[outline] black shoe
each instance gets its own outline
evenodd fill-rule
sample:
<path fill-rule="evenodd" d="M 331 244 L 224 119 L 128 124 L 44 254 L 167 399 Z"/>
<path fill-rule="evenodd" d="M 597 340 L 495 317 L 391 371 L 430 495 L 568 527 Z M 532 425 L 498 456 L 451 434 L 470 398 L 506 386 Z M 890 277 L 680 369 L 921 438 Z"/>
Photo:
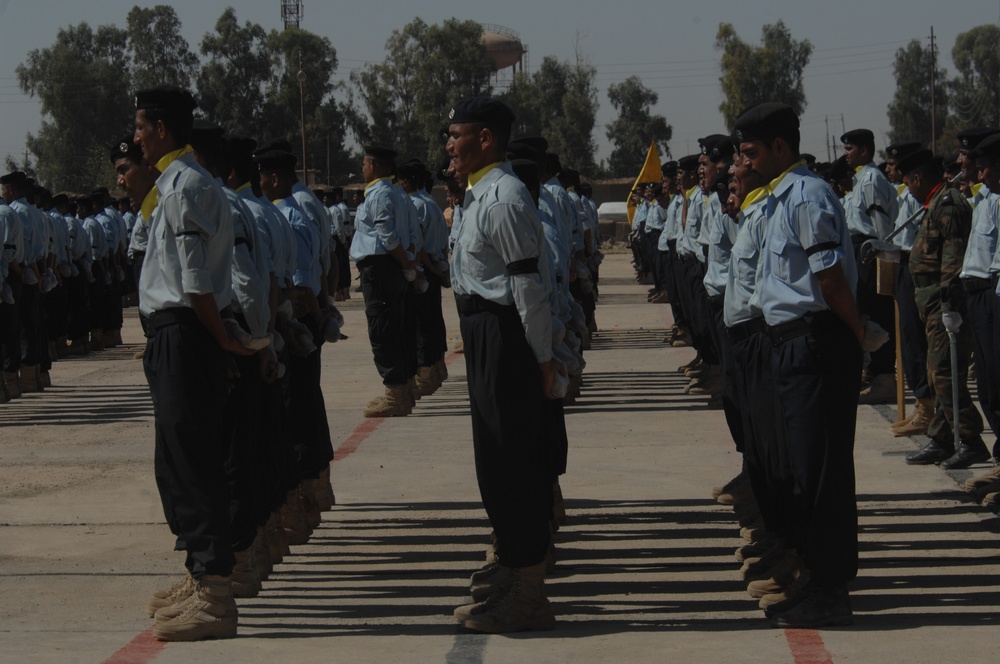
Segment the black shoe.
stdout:
<path fill-rule="evenodd" d="M 950 458 L 955 452 L 950 447 L 946 448 L 936 441 L 932 441 L 919 450 L 906 456 L 906 463 L 912 465 L 926 465 L 941 462 Z"/>
<path fill-rule="evenodd" d="M 961 441 L 955 453 L 945 460 L 940 463 L 940 467 L 947 470 L 954 469 L 965 469 L 974 464 L 985 462 L 991 459 L 991 455 L 981 439 L 977 438 L 969 441 Z"/>
<path fill-rule="evenodd" d="M 811 584 L 800 593 L 803 598 L 785 611 L 774 611 L 770 616 L 771 626 L 785 628 L 799 628 L 812 629 L 825 626 L 848 625 L 854 623 L 847 588 L 825 589 Z M 783 603 L 768 608 L 773 609 Z"/>

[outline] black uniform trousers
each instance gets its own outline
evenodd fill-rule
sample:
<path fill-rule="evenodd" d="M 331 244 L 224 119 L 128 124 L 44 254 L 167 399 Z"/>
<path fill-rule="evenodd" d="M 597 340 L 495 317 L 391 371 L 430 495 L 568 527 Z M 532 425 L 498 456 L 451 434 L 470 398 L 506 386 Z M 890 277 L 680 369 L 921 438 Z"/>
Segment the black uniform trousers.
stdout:
<path fill-rule="evenodd" d="M 2 347 L 3 371 L 8 372 L 16 372 L 20 369 L 22 355 L 20 309 L 19 301 L 23 290 L 23 285 L 20 276 L 10 271 L 5 282 L 10 286 L 15 301 L 12 305 L 0 301 L 0 343 Z"/>
<path fill-rule="evenodd" d="M 47 346 L 47 337 L 44 326 L 42 304 L 42 296 L 38 284 L 30 285 L 24 284 L 20 296 L 17 300 L 19 310 L 22 333 L 25 344 L 25 348 L 21 363 L 29 366 L 43 364 L 48 357 Z"/>
<path fill-rule="evenodd" d="M 644 239 L 645 259 L 653 278 L 653 283 L 656 290 L 661 290 L 664 286 L 661 277 L 659 261 L 659 252 L 657 248 L 658 243 L 662 230 L 646 230 Z"/>
<path fill-rule="evenodd" d="M 889 341 L 878 350 L 871 353 L 871 360 L 867 371 L 873 376 L 886 374 L 893 375 L 895 371 L 895 316 L 892 296 L 877 294 L 877 261 L 863 263 L 860 259 L 860 248 L 865 240 L 871 239 L 865 236 L 851 235 L 858 272 L 858 279 L 856 296 L 859 311 L 869 316 L 871 320 L 881 326 L 889 334 Z"/>
<path fill-rule="evenodd" d="M 334 238 L 335 246 L 335 252 L 337 260 L 337 265 L 339 274 L 338 279 L 338 289 L 345 289 L 350 287 L 352 278 L 351 274 L 349 250 L 348 245 L 340 242 L 339 238 Z"/>
<path fill-rule="evenodd" d="M 704 280 L 706 264 L 694 257 L 685 257 L 681 259 L 684 264 L 685 286 L 681 288 L 685 312 L 692 338 L 693 344 L 705 363 L 712 365 L 719 364 L 712 339 L 711 329 L 713 324 L 708 304 L 708 296 L 704 286 Z"/>
<path fill-rule="evenodd" d="M 88 289 L 89 285 L 81 269 L 79 274 L 64 279 L 64 285 L 67 291 L 68 316 L 67 325 L 67 335 L 70 340 L 79 342 L 86 340 L 89 332 L 88 313 Z M 146 317 L 140 314 L 143 319 Z"/>
<path fill-rule="evenodd" d="M 289 353 L 286 360 L 288 374 L 286 410 L 287 414 L 287 428 L 296 458 L 300 480 L 317 478 L 333 459 L 333 450 L 326 410 L 326 405 L 321 386 L 321 356 L 323 340 L 317 321 L 309 315 L 298 320 L 312 332 L 316 350 L 303 357 Z"/>
<path fill-rule="evenodd" d="M 428 290 L 423 293 L 416 294 L 414 298 L 417 323 L 416 328 L 416 367 L 426 367 L 432 365 L 443 359 L 446 348 L 446 331 L 442 307 L 442 287 L 440 279 L 436 275 L 427 273 Z"/>
<path fill-rule="evenodd" d="M 713 325 L 713 340 L 720 363 L 721 374 L 723 379 L 723 386 L 721 394 L 723 409 L 727 424 L 737 450 L 742 454 L 744 450 L 744 443 L 742 411 L 736 387 L 735 372 L 733 359 L 732 345 L 723 318 L 723 305 L 724 295 L 709 297 L 709 307 Z"/>
<path fill-rule="evenodd" d="M 528 343 L 516 307 L 489 303 L 476 296 L 456 296 L 467 372 L 477 479 L 484 506 L 497 537 L 498 555 L 504 566 L 518 568 L 543 562 L 549 547 L 553 472 L 552 447 L 546 439 L 549 404 L 545 403 L 538 363 Z"/>
<path fill-rule="evenodd" d="M 230 576 L 234 563 L 230 534 L 230 495 L 225 466 L 230 444 L 223 431 L 223 417 L 228 385 L 228 358 L 190 308 L 176 308 L 154 313 L 151 319 L 152 333 L 144 359 L 144 368 L 153 401 L 155 438 L 155 475 L 166 519 L 177 540 L 175 549 L 187 551 L 186 566 L 194 578 L 206 574 Z"/>
<path fill-rule="evenodd" d="M 801 554 L 815 584 L 822 588 L 839 588 L 856 577 L 858 566 L 858 526 L 853 455 L 862 352 L 850 329 L 829 310 L 805 316 L 786 325 L 769 328 L 775 346 L 772 358 L 775 401 L 781 404 L 780 441 L 786 448 L 794 483 L 791 495 L 785 497 L 791 507 L 790 538 Z"/>
<path fill-rule="evenodd" d="M 966 311 L 968 320 L 965 324 L 971 328 L 973 356 L 976 368 L 976 378 L 978 398 L 987 421 L 995 435 L 1000 431 L 1000 367 L 996 366 L 1000 358 L 1000 354 L 994 346 L 994 316 L 993 303 L 997 298 L 990 279 L 962 279 L 966 291 Z"/>
<path fill-rule="evenodd" d="M 409 287 L 398 264 L 390 255 L 379 255 L 363 258 L 358 264 L 361 276 L 369 338 L 376 367 L 386 386 L 405 385 L 413 374 L 408 372 L 410 363 L 406 335 L 412 335 L 412 329 L 407 332 L 404 300 Z"/>
<path fill-rule="evenodd" d="M 687 327 L 677 277 L 678 265 L 680 262 L 676 249 L 676 240 L 668 240 L 668 250 L 665 254 L 664 268 L 666 285 L 670 298 L 670 306 L 674 324 L 680 327 Z"/>
<path fill-rule="evenodd" d="M 927 379 L 927 342 L 924 323 L 921 319 L 916 305 L 913 281 L 908 266 L 908 252 L 904 252 L 896 271 L 896 301 L 899 313 L 901 351 L 904 374 L 909 387 L 915 398 L 933 398 L 933 392 Z"/>
<path fill-rule="evenodd" d="M 262 417 L 263 381 L 261 377 L 258 356 L 234 357 L 239 375 L 232 380 L 232 387 L 227 399 L 223 426 L 229 445 L 229 453 L 226 462 L 226 470 L 230 491 L 231 538 L 233 551 L 244 551 L 254 542 L 257 526 L 262 525 L 261 514 L 266 512 L 265 501 L 264 463 Z"/>

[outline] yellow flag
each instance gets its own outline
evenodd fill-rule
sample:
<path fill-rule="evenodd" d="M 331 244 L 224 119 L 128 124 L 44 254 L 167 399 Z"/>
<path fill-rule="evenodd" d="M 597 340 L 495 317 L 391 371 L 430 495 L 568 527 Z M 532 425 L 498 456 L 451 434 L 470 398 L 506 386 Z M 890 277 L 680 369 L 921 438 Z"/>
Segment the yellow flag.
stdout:
<path fill-rule="evenodd" d="M 631 226 L 635 211 L 635 206 L 632 201 L 631 190 L 634 190 L 638 184 L 645 182 L 659 182 L 661 179 L 661 165 L 657 148 L 655 142 L 651 141 L 645 160 L 643 167 L 634 184 L 630 191 L 627 202 L 627 209 L 629 222 Z"/>

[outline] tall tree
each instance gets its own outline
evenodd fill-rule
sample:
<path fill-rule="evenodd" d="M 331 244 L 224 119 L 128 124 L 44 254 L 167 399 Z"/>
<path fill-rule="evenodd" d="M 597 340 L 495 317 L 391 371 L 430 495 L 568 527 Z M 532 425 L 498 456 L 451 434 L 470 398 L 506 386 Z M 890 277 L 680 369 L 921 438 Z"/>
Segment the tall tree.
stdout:
<path fill-rule="evenodd" d="M 959 74 L 951 81 L 951 110 L 959 124 L 965 127 L 983 125 L 1000 126 L 1000 40 L 1000 27 L 990 24 L 983 24 L 958 35 L 951 57 Z"/>
<path fill-rule="evenodd" d="M 730 131 L 740 111 L 756 104 L 769 101 L 780 101 L 792 105 L 797 115 L 801 115 L 807 105 L 803 84 L 803 72 L 809 61 L 813 46 L 808 40 L 795 40 L 783 22 L 779 20 L 776 24 L 763 25 L 761 46 L 753 46 L 741 40 L 732 24 L 720 23 L 716 38 L 716 48 L 722 51 L 720 82 L 724 98 L 719 108 Z"/>
<path fill-rule="evenodd" d="M 345 130 L 343 112 L 333 96 L 337 86 L 332 79 L 338 65 L 336 51 L 329 39 L 298 28 L 289 28 L 282 31 L 273 31 L 268 35 L 267 48 L 273 54 L 272 73 L 266 92 L 261 133 L 256 137 L 261 141 L 279 137 L 290 138 L 295 152 L 301 158 L 300 102 L 305 107 L 306 167 L 326 171 L 327 154 L 329 154 L 332 173 L 326 173 L 335 177 L 347 173 L 352 165 L 343 147 Z M 302 96 L 300 101 L 299 70 L 303 72 Z"/>
<path fill-rule="evenodd" d="M 190 88 L 196 74 L 199 63 L 197 56 L 190 51 L 188 42 L 180 35 L 181 23 L 173 7 L 166 5 L 157 5 L 151 8 L 133 7 L 127 15 L 127 29 L 132 60 L 132 83 L 137 90 L 162 84 L 169 84 Z"/>
<path fill-rule="evenodd" d="M 930 147 L 932 136 L 931 111 L 931 72 L 936 62 L 929 46 L 925 47 L 915 39 L 897 50 L 893 67 L 896 80 L 896 92 L 888 107 L 890 127 L 889 137 L 891 142 L 917 140 Z M 936 109 L 935 120 L 936 136 L 940 137 L 944 130 L 947 116 L 948 102 L 946 71 L 939 67 L 935 73 L 934 101 Z"/>
<path fill-rule="evenodd" d="M 272 56 L 268 48 L 268 36 L 263 27 L 248 21 L 240 27 L 234 8 L 226 9 L 216 22 L 214 32 L 205 34 L 200 45 L 200 53 L 207 58 L 198 75 L 198 99 L 201 110 L 208 118 L 235 133 L 258 137 L 265 131 L 264 110 L 266 87 L 272 75 Z"/>
<path fill-rule="evenodd" d="M 401 154 L 436 161 L 441 157 L 440 129 L 446 120 L 444 114 L 457 99 L 490 93 L 493 66 L 486 53 L 482 40 L 482 26 L 474 21 L 446 20 L 442 25 L 429 25 L 418 18 L 398 30 L 394 30 L 386 44 L 387 55 L 384 61 L 352 74 L 351 81 L 367 112 L 367 117 L 357 112 L 350 117 L 352 129 L 360 142 L 374 141 L 394 145 Z"/>
<path fill-rule="evenodd" d="M 532 74 L 520 73 L 515 76 L 512 85 L 501 97 L 511 106 L 517 116 L 516 132 L 521 135 L 543 135 L 548 140 L 552 151 L 560 154 L 562 162 L 586 174 L 594 174 L 597 168 L 594 158 L 596 148 L 593 133 L 598 105 L 595 81 L 596 69 L 579 58 L 576 64 L 561 61 L 546 55 L 537 71 Z"/>
<path fill-rule="evenodd" d="M 650 108 L 658 102 L 658 94 L 644 85 L 639 77 L 631 76 L 622 82 L 608 87 L 608 96 L 611 104 L 618 112 L 618 117 L 606 126 L 606 135 L 614 146 L 608 162 L 608 170 L 611 177 L 622 177 L 633 176 L 642 168 L 650 142 L 655 142 L 662 153 L 670 156 L 669 141 L 672 136 L 672 128 L 663 116 L 652 114 Z"/>
<path fill-rule="evenodd" d="M 54 44 L 46 48 L 32 50 L 16 70 L 20 88 L 26 95 L 40 98 L 42 118 L 38 133 L 27 137 L 28 148 L 36 157 L 37 172 L 41 182 L 54 189 L 86 190 L 98 183 L 108 183 L 109 175 L 107 147 L 133 125 L 132 90 L 128 72 L 127 32 L 114 26 L 101 26 L 95 31 L 86 22 L 59 30 Z"/>

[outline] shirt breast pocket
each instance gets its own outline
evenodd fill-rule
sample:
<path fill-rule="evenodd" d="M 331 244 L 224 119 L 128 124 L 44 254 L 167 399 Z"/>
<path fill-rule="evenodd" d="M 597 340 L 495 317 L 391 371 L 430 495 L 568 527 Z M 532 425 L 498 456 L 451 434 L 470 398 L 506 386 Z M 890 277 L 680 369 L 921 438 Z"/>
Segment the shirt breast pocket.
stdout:
<path fill-rule="evenodd" d="M 767 244 L 766 248 L 769 253 L 769 260 L 772 273 L 780 280 L 785 281 L 789 280 L 790 270 L 789 250 L 787 238 L 779 233 L 770 238 Z"/>

